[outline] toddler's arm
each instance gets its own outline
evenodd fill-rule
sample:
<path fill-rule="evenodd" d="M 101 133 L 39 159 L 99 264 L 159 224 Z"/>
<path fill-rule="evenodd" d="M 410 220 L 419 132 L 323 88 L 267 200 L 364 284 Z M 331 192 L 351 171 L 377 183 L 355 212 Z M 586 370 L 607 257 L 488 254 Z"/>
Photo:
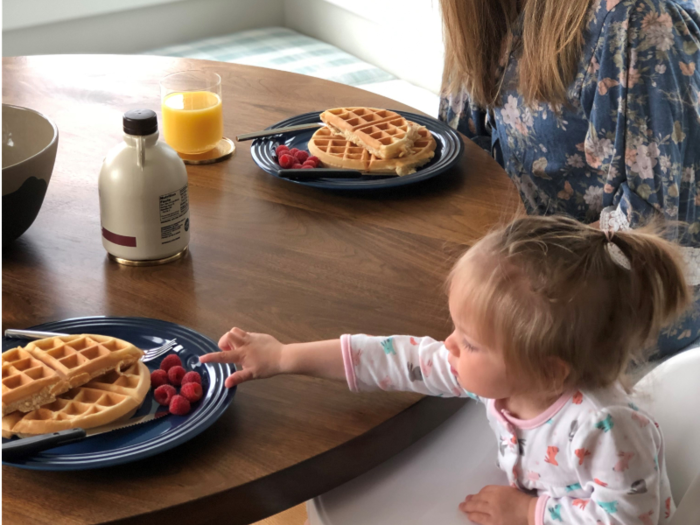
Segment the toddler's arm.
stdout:
<path fill-rule="evenodd" d="M 211 353 L 200 357 L 201 363 L 236 363 L 240 365 L 238 370 L 226 379 L 225 386 L 229 388 L 249 380 L 267 378 L 279 374 L 302 374 L 331 379 L 346 380 L 352 391 L 384 389 L 393 390 L 412 391 L 430 395 L 470 397 L 477 398 L 462 388 L 451 371 L 447 360 L 448 352 L 443 343 L 427 337 L 419 338 L 408 336 L 374 337 L 364 335 L 344 336 L 340 339 L 284 345 L 270 335 L 246 332 L 238 328 L 234 328 L 221 337 L 219 344 L 222 352 Z"/>
<path fill-rule="evenodd" d="M 341 336 L 341 345 L 345 368 L 345 374 L 351 391 L 386 390 L 412 391 L 430 395 L 468 397 L 477 397 L 462 388 L 452 373 L 447 359 L 449 352 L 442 342 L 426 337 L 397 336 L 383 337 L 376 337 L 360 334 Z"/>
<path fill-rule="evenodd" d="M 579 426 L 572 438 L 567 458 L 577 472 L 580 486 L 575 488 L 592 492 L 588 498 L 558 497 L 539 496 L 536 517 L 536 524 L 559 525 L 563 523 L 574 525 L 593 525 L 597 523 L 628 523 L 651 524 L 664 523 L 674 510 L 673 503 L 668 485 L 663 482 L 663 457 L 659 458 L 661 443 L 661 435 L 654 422 L 636 409 L 624 407 L 611 407 L 597 411 L 578 422 Z"/>

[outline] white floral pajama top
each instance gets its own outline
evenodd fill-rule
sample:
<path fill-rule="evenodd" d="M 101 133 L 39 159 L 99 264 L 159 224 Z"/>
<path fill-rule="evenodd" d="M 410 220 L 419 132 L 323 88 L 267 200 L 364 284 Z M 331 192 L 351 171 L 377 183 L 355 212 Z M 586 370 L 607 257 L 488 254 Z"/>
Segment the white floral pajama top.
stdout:
<path fill-rule="evenodd" d="M 489 422 L 498 440 L 498 465 L 507 475 L 512 486 L 537 495 L 536 525 L 654 525 L 667 523 L 675 510 L 663 455 L 663 438 L 657 423 L 631 403 L 620 386 L 594 391 L 568 391 L 541 415 L 532 420 L 519 420 L 500 407 L 497 401 L 480 398 L 462 388 L 453 374 L 447 358 L 449 353 L 443 343 L 430 338 L 405 336 L 376 337 L 361 335 L 342 335 L 341 344 L 347 381 L 351 391 L 390 390 L 413 391 L 429 395 L 471 397 L 485 403 Z"/>
<path fill-rule="evenodd" d="M 675 233 L 688 263 L 688 280 L 697 293 L 695 308 L 681 321 L 664 331 L 659 344 L 661 353 L 674 353 L 700 337 L 700 0 L 592 0 L 578 74 L 568 91 L 569 108 L 543 103 L 528 108 L 517 86 L 522 29 L 519 18 L 512 35 L 512 52 L 503 61 L 502 105 L 489 114 L 472 104 L 467 93 L 442 93 L 439 118 L 488 149 L 492 149 L 517 188 L 529 213 L 542 215 L 562 212 L 587 223 L 600 220 L 602 228 L 615 230 L 633 228 L 653 215 L 661 215 L 673 221 L 682 221 L 688 226 Z"/>

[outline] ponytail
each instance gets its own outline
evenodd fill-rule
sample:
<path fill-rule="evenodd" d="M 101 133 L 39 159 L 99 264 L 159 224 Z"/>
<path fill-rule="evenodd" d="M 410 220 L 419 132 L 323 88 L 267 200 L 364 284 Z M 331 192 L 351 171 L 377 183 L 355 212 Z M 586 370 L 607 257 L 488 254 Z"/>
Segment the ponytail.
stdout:
<path fill-rule="evenodd" d="M 640 337 L 645 343 L 657 337 L 660 329 L 671 322 L 687 308 L 691 301 L 691 294 L 684 275 L 684 262 L 678 246 L 660 236 L 658 226 L 650 226 L 643 228 L 613 233 L 609 242 L 619 249 L 629 262 L 628 279 L 629 286 L 627 299 L 636 313 L 637 321 L 640 325 Z"/>

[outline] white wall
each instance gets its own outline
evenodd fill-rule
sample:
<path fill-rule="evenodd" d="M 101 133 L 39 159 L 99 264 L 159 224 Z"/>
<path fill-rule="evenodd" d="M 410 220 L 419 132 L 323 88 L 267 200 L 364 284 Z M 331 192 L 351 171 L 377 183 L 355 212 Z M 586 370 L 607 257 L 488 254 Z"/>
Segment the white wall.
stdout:
<path fill-rule="evenodd" d="M 3 5 L 3 30 L 10 30 L 29 27 L 62 21 L 146 7 L 154 5 L 178 2 L 184 0 L 102 0 L 96 1 L 74 0 L 4 0 Z"/>
<path fill-rule="evenodd" d="M 108 53 L 125 54 L 252 28 L 284 25 L 283 0 L 3 0 L 3 56 L 75 53 Z"/>
<path fill-rule="evenodd" d="M 439 92 L 444 56 L 438 0 L 3 0 L 3 56 L 73 53 L 107 53 L 126 54 L 258 27 L 285 26 L 334 45 L 405 80 L 435 93 Z"/>
<path fill-rule="evenodd" d="M 441 19 L 437 0 L 284 0 L 286 26 L 305 34 L 332 44 L 401 78 L 435 93 L 439 93 L 444 58 Z"/>

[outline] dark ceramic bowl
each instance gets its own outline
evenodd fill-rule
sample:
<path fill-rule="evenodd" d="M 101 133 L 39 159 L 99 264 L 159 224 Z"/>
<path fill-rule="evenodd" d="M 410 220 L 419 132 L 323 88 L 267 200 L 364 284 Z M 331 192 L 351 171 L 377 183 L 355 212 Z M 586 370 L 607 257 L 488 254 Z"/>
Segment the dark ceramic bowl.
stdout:
<path fill-rule="evenodd" d="M 38 214 L 44 199 L 52 173 L 58 144 L 58 128 L 48 117 L 28 108 L 3 104 L 2 109 L 2 244 L 5 245 L 21 236 L 31 225 Z"/>

